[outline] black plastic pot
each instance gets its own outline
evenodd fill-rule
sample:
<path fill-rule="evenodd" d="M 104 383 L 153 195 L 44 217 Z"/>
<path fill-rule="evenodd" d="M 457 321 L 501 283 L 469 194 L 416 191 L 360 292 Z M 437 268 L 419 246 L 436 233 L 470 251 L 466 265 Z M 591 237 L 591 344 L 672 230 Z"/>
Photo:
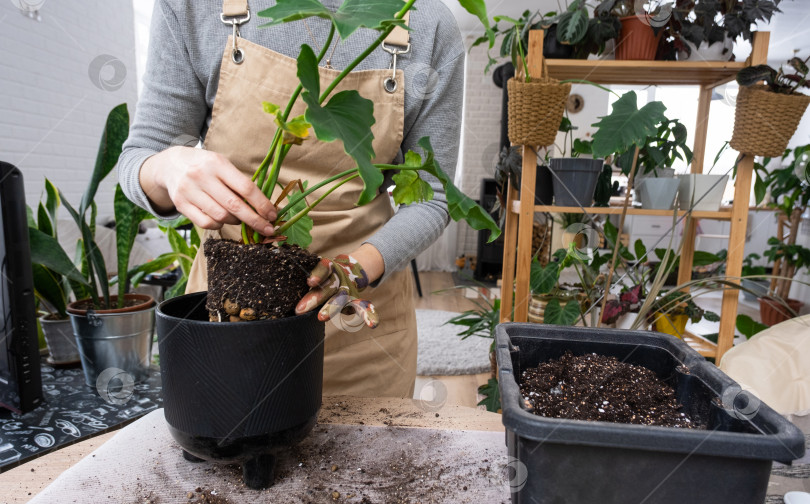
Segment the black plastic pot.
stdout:
<path fill-rule="evenodd" d="M 597 183 L 602 170 L 603 159 L 571 158 L 551 158 L 550 164 L 555 202 L 556 206 L 581 207 L 591 207 Z"/>
<path fill-rule="evenodd" d="M 300 316 L 273 320 L 235 323 L 210 322 L 205 306 L 206 292 L 177 297 L 163 302 L 157 307 L 157 329 L 166 421 L 172 435 L 182 448 L 184 458 L 193 462 L 202 460 L 242 464 L 244 484 L 253 490 L 272 486 L 276 452 L 295 444 L 305 437 L 315 425 L 322 397 L 324 324 L 318 320 L 316 311 Z"/>
<path fill-rule="evenodd" d="M 559 59 L 569 59 L 573 57 L 574 49 L 574 45 L 562 44 L 557 40 L 557 24 L 553 24 L 546 29 L 543 44 L 543 54 L 544 58 Z"/>
<path fill-rule="evenodd" d="M 512 503 L 535 503 L 620 504 L 646 502 L 666 504 L 733 502 L 737 504 L 761 504 L 765 498 L 772 461 L 789 462 L 804 455 L 804 437 L 798 429 L 773 410 L 740 388 L 736 383 L 677 338 L 653 332 L 600 329 L 510 323 L 499 325 L 496 332 L 500 393 L 508 450 L 516 474 L 512 481 Z M 566 350 L 578 355 L 597 353 L 649 368 L 674 388 L 679 401 L 691 417 L 709 426 L 707 430 L 697 430 L 546 418 L 524 411 L 517 380 L 522 370 L 562 356 Z"/>

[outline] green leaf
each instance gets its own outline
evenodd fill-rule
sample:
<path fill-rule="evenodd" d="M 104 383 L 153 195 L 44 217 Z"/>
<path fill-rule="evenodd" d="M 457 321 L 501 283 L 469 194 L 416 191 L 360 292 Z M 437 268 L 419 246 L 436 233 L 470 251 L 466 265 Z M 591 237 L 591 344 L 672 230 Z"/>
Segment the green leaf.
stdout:
<path fill-rule="evenodd" d="M 186 277 L 183 277 L 173 286 L 167 290 L 164 294 L 164 299 L 170 299 L 177 296 L 184 294 L 185 292 L 188 280 Z"/>
<path fill-rule="evenodd" d="M 530 281 L 531 290 L 533 294 L 548 294 L 556 286 L 559 280 L 559 263 L 551 261 L 544 268 L 538 261 L 534 261 L 531 266 Z"/>
<path fill-rule="evenodd" d="M 736 320 L 736 327 L 739 332 L 749 340 L 754 335 L 769 327 L 754 320 L 750 316 L 743 314 L 738 314 Z"/>
<path fill-rule="evenodd" d="M 719 262 L 723 259 L 715 254 L 699 250 L 694 252 L 693 261 L 693 266 L 705 266 Z"/>
<path fill-rule="evenodd" d="M 54 236 L 55 230 L 50 217 L 42 203 L 38 205 L 37 228 L 44 233 L 50 236 Z"/>
<path fill-rule="evenodd" d="M 500 228 L 488 212 L 458 189 L 441 169 L 435 159 L 433 148 L 428 137 L 422 137 L 417 144 L 425 151 L 424 162 L 422 169 L 436 177 L 442 184 L 444 188 L 449 212 L 452 219 L 456 221 L 465 220 L 474 230 L 490 230 L 488 244 L 497 239 L 501 232 Z"/>
<path fill-rule="evenodd" d="M 297 61 L 297 75 L 304 90 L 308 91 L 315 97 L 320 97 L 320 79 L 318 69 L 318 64 L 317 57 L 310 45 L 304 44 L 301 48 Z"/>
<path fill-rule="evenodd" d="M 467 10 L 471 14 L 477 17 L 484 27 L 486 35 L 490 41 L 489 46 L 491 49 L 494 45 L 495 39 L 495 32 L 491 29 L 486 4 L 484 0 L 459 0 L 459 4 Z"/>
<path fill-rule="evenodd" d="M 61 275 L 39 264 L 32 264 L 33 280 L 33 284 L 35 295 L 41 302 L 43 301 L 58 314 L 60 318 L 67 318 L 66 307 L 69 292 L 65 292 L 61 279 Z"/>
<path fill-rule="evenodd" d="M 767 192 L 767 185 L 763 179 L 757 174 L 755 174 L 754 181 L 754 188 L 755 200 L 757 205 L 761 204 L 765 197 Z"/>
<path fill-rule="evenodd" d="M 274 116 L 276 125 L 284 131 L 283 144 L 293 144 L 300 145 L 309 135 L 309 129 L 311 126 L 305 119 L 303 115 L 294 118 L 288 122 L 283 119 L 280 106 L 269 102 L 262 102 L 264 112 Z"/>
<path fill-rule="evenodd" d="M 767 65 L 762 64 L 760 65 L 751 66 L 741 69 L 738 73 L 736 79 L 739 85 L 744 86 L 751 86 L 761 81 L 764 81 L 769 84 L 773 83 L 777 74 L 776 70 Z"/>
<path fill-rule="evenodd" d="M 118 183 L 115 188 L 114 205 L 114 211 L 116 226 L 117 264 L 117 271 L 121 280 L 118 292 L 123 295 L 128 287 L 127 278 L 130 254 L 138 232 L 140 222 L 148 217 L 149 213 L 129 200 L 123 192 L 122 187 Z M 123 307 L 124 298 L 121 294 L 118 299 L 119 308 Z"/>
<path fill-rule="evenodd" d="M 34 213 L 31 207 L 27 205 L 26 206 L 26 211 L 27 221 L 28 227 L 34 228 L 38 228 L 34 215 Z"/>
<path fill-rule="evenodd" d="M 51 220 L 54 225 L 54 231 L 51 236 L 57 237 L 56 222 L 57 224 L 57 212 L 60 202 L 58 190 L 54 184 L 47 178 L 45 179 L 46 199 L 45 205 Z"/>
<path fill-rule="evenodd" d="M 497 379 L 491 377 L 486 384 L 479 386 L 478 393 L 486 397 L 476 404 L 480 406 L 482 405 L 486 407 L 487 411 L 493 412 L 497 412 L 501 410 L 500 393 Z"/>
<path fill-rule="evenodd" d="M 394 19 L 394 15 L 403 7 L 403 2 L 399 0 L 345 0 L 334 14 L 317 0 L 278 0 L 275 6 L 269 8 L 259 12 L 259 16 L 273 19 L 261 27 L 270 26 L 315 16 L 331 20 L 334 24 L 342 39 L 346 39 L 360 27 L 382 30 L 393 24 L 404 27 L 404 21 Z"/>
<path fill-rule="evenodd" d="M 644 244 L 640 238 L 634 244 L 634 246 L 636 257 L 635 259 L 640 261 L 644 259 L 647 254 L 647 250 Z"/>
<path fill-rule="evenodd" d="M 375 198 L 383 181 L 383 174 L 371 162 L 375 156 L 372 143 L 374 138 L 371 128 L 375 122 L 373 111 L 373 102 L 364 98 L 355 90 L 342 91 L 332 96 L 325 106 L 320 106 L 315 88 L 308 88 L 312 83 L 304 84 L 306 90 L 301 95 L 308 108 L 305 114 L 306 120 L 311 123 L 318 139 L 327 142 L 338 140 L 342 141 L 345 152 L 357 162 L 359 173 L 364 183 L 364 188 L 356 205 L 362 206 Z M 310 71 L 303 67 L 312 66 L 312 61 L 299 57 L 299 75 L 305 75 Z"/>
<path fill-rule="evenodd" d="M 579 8 L 565 13 L 558 19 L 557 34 L 557 39 L 561 44 L 572 45 L 576 44 L 584 38 L 588 30 L 588 12 L 583 8 Z"/>
<path fill-rule="evenodd" d="M 122 146 L 128 135 L 129 127 L 129 116 L 126 103 L 114 107 L 108 116 L 101 140 L 95 166 L 87 188 L 83 195 L 78 214 L 83 217 L 86 211 L 92 204 L 100 182 L 106 177 L 115 166 L 122 151 Z"/>
<path fill-rule="evenodd" d="M 408 204 L 425 201 L 429 201 L 433 199 L 434 193 L 430 184 L 423 180 L 415 170 L 402 170 L 393 176 L 393 180 L 396 185 L 392 194 L 395 204 Z"/>
<path fill-rule="evenodd" d="M 166 234 L 173 251 L 178 254 L 177 258 L 184 276 L 188 276 L 191 270 L 193 260 L 199 248 L 188 244 L 184 238 L 173 228 L 166 229 Z"/>
<path fill-rule="evenodd" d="M 313 222 L 309 215 L 305 215 L 286 230 L 284 234 L 287 238 L 284 243 L 295 244 L 303 248 L 308 248 L 312 241 L 311 232 L 313 226 Z M 292 205 L 288 215 L 293 216 L 303 210 L 307 207 L 307 203 L 305 199 L 301 199 L 298 203 Z M 288 195 L 288 201 L 291 201 L 294 196 L 301 191 L 295 190 Z M 303 182 L 304 190 L 307 186 L 307 182 Z"/>
<path fill-rule="evenodd" d="M 187 259 L 187 256 L 173 251 L 164 253 L 150 261 L 137 266 L 128 271 L 127 277 L 131 279 L 131 288 L 137 287 L 141 280 L 146 275 L 151 274 L 171 267 L 175 262 Z M 111 283 L 117 283 L 118 279 L 117 277 L 111 280 Z"/>
<path fill-rule="evenodd" d="M 548 324 L 569 326 L 574 324 L 579 319 L 581 312 L 578 300 L 571 300 L 562 308 L 559 299 L 556 298 L 549 301 L 544 312 L 544 323 Z"/>
<path fill-rule="evenodd" d="M 81 284 L 87 285 L 87 281 L 77 269 L 59 244 L 57 240 L 35 228 L 29 228 L 28 233 L 32 264 L 39 264 L 55 272 Z"/>
<path fill-rule="evenodd" d="M 592 125 L 598 129 L 593 136 L 593 152 L 594 158 L 603 158 L 615 153 L 627 151 L 631 147 L 635 145 L 643 146 L 648 137 L 656 134 L 658 124 L 667 120 L 664 114 L 666 107 L 659 101 L 650 102 L 639 110 L 637 106 L 637 97 L 634 91 L 626 93 L 614 103 L 610 114 L 601 118 L 599 122 Z"/>

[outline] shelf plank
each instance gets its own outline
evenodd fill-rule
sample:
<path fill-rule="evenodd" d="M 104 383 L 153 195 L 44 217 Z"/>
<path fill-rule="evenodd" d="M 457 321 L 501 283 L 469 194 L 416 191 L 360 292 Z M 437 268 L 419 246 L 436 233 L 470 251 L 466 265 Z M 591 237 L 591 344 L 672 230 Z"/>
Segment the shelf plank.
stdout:
<path fill-rule="evenodd" d="M 703 337 L 687 331 L 684 335 L 683 340 L 691 347 L 697 351 L 701 355 L 705 357 L 716 357 L 718 349 L 716 344 Z"/>
<path fill-rule="evenodd" d="M 579 207 L 563 207 L 551 205 L 536 205 L 534 209 L 537 212 L 562 213 L 614 214 L 622 214 L 622 207 L 586 207 L 583 213 L 583 209 Z M 692 217 L 719 220 L 731 220 L 732 213 L 730 208 L 722 208 L 718 211 L 695 211 L 691 212 Z M 638 208 L 628 208 L 627 215 L 641 215 L 664 216 L 670 217 L 674 214 L 672 210 L 657 210 Z M 519 213 L 520 201 L 514 201 L 512 205 L 512 213 Z M 685 211 L 678 211 L 678 216 L 684 216 L 687 212 Z"/>
<path fill-rule="evenodd" d="M 558 79 L 583 79 L 602 84 L 651 85 L 694 85 L 709 86 L 733 79 L 738 71 L 746 66 L 746 62 L 690 61 L 644 61 L 602 60 L 546 59 L 549 76 Z"/>

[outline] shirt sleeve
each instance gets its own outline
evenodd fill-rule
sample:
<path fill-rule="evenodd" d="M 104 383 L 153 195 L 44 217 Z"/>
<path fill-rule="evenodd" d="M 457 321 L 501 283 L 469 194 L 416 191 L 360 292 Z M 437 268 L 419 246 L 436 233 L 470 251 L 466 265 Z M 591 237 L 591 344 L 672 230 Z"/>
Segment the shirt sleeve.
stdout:
<path fill-rule="evenodd" d="M 415 93 L 422 102 L 412 127 L 405 132 L 401 150 L 397 162 L 401 162 L 405 152 L 413 150 L 421 155 L 421 149 L 416 143 L 423 137 L 429 137 L 435 152 L 435 158 L 442 170 L 453 180 L 458 160 L 464 80 L 464 68 L 465 54 L 458 29 L 453 22 L 455 30 L 449 34 L 457 38 L 448 46 L 461 48 L 450 59 L 433 70 L 419 69 L 406 79 L 406 92 Z M 377 232 L 366 241 L 379 250 L 384 260 L 385 272 L 375 285 L 384 281 L 391 273 L 399 270 L 441 236 L 450 219 L 445 193 L 439 181 L 435 177 L 420 172 L 420 176 L 430 184 L 434 191 L 434 198 L 430 201 L 400 206 L 392 218 Z"/>
<path fill-rule="evenodd" d="M 166 220 L 177 218 L 181 214 L 161 215 L 153 209 L 139 182 L 139 171 L 147 158 L 173 145 L 195 146 L 201 137 L 208 111 L 204 86 L 194 71 L 188 49 L 182 35 L 183 31 L 177 15 L 164 0 L 158 0 L 155 4 L 151 25 L 147 69 L 129 136 L 123 147 L 118 166 L 119 181 L 124 192 L 128 198 L 160 219 Z"/>

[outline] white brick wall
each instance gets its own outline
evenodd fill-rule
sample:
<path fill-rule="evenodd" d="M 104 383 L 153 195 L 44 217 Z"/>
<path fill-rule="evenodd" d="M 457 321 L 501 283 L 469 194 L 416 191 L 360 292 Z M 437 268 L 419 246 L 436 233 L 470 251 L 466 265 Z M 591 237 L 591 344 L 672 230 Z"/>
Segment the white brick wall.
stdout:
<path fill-rule="evenodd" d="M 46 176 L 60 188 L 72 204 L 78 204 L 91 174 L 107 114 L 116 105 L 126 102 L 132 115 L 136 98 L 136 69 L 132 2 L 127 0 L 111 2 L 101 0 L 76 2 L 41 0 L 40 22 L 23 16 L 12 1 L 0 1 L 0 159 L 16 165 L 24 174 L 27 203 L 34 208 L 42 193 Z M 112 215 L 113 189 L 116 181 L 113 173 L 96 195 L 100 217 Z M 108 54 L 112 62 L 105 65 L 95 58 Z M 115 76 L 115 65 L 120 73 Z"/>

